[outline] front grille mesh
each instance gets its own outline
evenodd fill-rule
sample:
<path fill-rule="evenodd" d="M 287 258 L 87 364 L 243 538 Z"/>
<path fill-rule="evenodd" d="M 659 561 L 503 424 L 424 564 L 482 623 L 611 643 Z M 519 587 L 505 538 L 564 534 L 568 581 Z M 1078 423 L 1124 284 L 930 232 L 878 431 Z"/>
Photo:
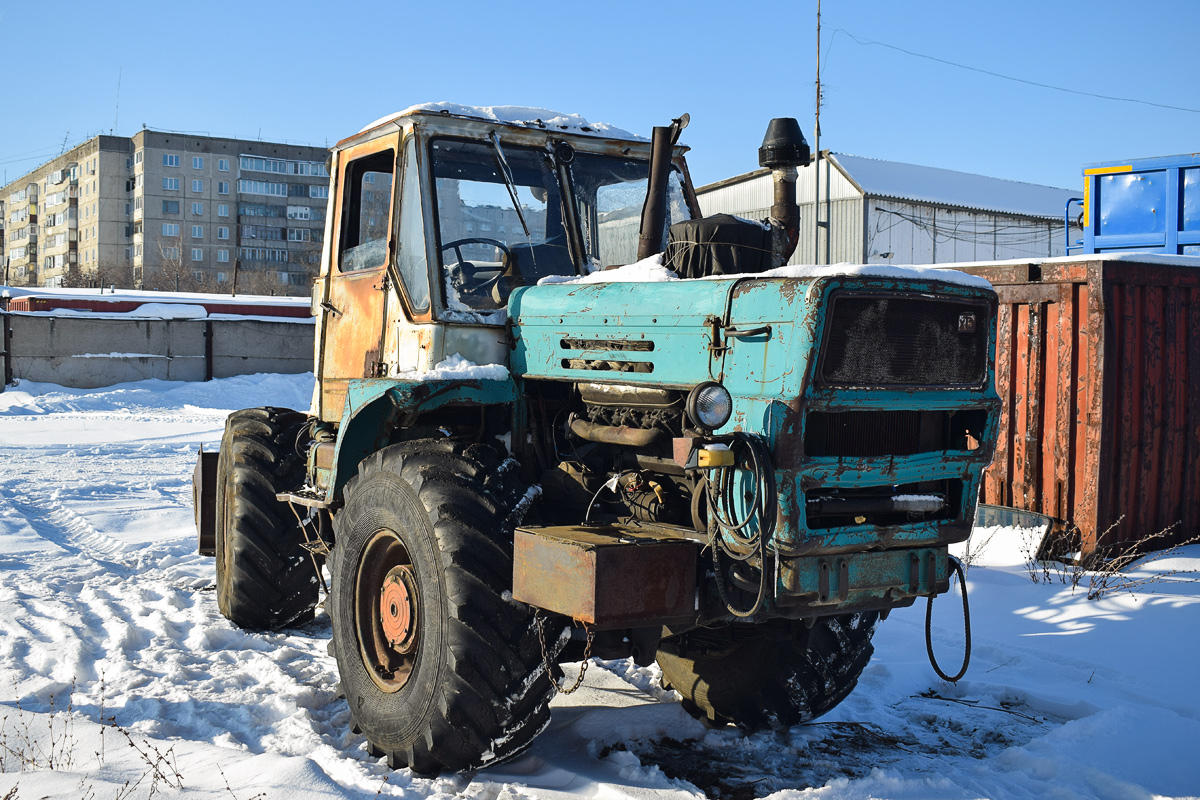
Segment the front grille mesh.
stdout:
<path fill-rule="evenodd" d="M 982 303 L 946 301 L 899 295 L 844 296 L 834 297 L 820 370 L 820 379 L 827 384 L 850 386 L 980 386 L 985 380 L 989 322 L 987 305 Z"/>
<path fill-rule="evenodd" d="M 894 411 L 811 412 L 807 417 L 804 440 L 805 454 L 811 457 L 824 457 L 828 456 L 851 457 L 906 456 L 948 448 L 949 412 L 924 412 L 912 410 Z"/>

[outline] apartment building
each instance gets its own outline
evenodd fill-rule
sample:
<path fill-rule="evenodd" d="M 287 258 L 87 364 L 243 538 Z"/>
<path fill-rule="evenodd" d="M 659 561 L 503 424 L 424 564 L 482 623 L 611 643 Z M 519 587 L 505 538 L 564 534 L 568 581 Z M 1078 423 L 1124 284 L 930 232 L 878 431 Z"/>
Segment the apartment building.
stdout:
<path fill-rule="evenodd" d="M 96 136 L 0 189 L 5 215 L 3 251 L 9 262 L 9 280 L 16 285 L 57 286 L 70 276 L 140 287 L 200 286 L 217 290 L 232 283 L 236 264 L 242 279 L 259 287 L 275 285 L 282 291 L 304 293 L 319 262 L 328 190 L 324 148 L 143 130 L 131 137 Z"/>

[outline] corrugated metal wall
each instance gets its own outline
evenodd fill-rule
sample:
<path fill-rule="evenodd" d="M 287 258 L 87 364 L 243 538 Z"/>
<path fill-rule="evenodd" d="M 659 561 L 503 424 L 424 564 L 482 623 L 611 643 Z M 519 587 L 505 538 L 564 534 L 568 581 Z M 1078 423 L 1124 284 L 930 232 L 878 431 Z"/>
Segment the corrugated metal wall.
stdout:
<path fill-rule="evenodd" d="M 822 160 L 822 218 L 830 222 L 821 232 L 819 255 L 813 244 L 813 167 L 800 170 L 796 188 L 801 212 L 800 245 L 790 263 L 873 263 L 918 264 L 1059 256 L 1065 254 L 1061 220 L 1032 218 L 989 212 L 950 208 L 912 201 L 866 197 L 827 160 Z M 753 219 L 765 219 L 772 201 L 771 174 L 766 173 L 698 193 L 703 214 L 729 213 Z"/>
<path fill-rule="evenodd" d="M 954 209 L 900 200 L 868 198 L 867 262 L 873 263 L 918 264 L 1048 257 L 1066 255 L 1061 221 L 1041 220 L 989 212 Z M 883 256 L 892 253 L 890 259 Z"/>
<path fill-rule="evenodd" d="M 759 170 L 748 178 L 707 190 L 700 194 L 701 207 L 705 215 L 720 213 L 737 213 L 743 216 L 737 209 L 768 209 L 773 201 L 772 179 L 769 170 Z M 859 198 L 861 193 L 840 171 L 832 166 L 829 160 L 823 159 L 821 163 L 821 194 L 824 201 L 832 201 Z M 798 170 L 797 185 L 797 198 L 800 204 L 813 202 L 814 190 L 815 164 Z"/>

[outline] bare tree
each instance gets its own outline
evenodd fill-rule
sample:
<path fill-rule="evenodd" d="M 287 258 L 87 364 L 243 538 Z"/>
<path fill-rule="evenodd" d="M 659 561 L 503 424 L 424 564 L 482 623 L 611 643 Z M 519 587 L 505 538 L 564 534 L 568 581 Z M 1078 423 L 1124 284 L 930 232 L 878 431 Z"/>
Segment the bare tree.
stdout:
<path fill-rule="evenodd" d="M 181 237 L 173 237 L 157 241 L 157 249 L 160 257 L 158 268 L 153 271 L 147 270 L 143 277 L 143 289 L 158 291 L 197 291 L 196 282 L 191 267 L 185 263 Z"/>

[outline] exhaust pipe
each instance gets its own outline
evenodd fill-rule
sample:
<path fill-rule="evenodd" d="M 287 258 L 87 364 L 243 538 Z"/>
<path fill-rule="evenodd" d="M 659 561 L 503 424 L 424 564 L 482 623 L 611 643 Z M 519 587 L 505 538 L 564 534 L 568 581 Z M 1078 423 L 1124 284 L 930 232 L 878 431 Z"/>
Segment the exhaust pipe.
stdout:
<path fill-rule="evenodd" d="M 647 193 L 642 212 L 637 253 L 637 261 L 647 258 L 665 250 L 664 231 L 666 216 L 666 203 L 671 165 L 672 150 L 681 132 L 689 124 L 690 116 L 686 113 L 666 127 L 657 126 L 652 129 L 651 155 Z"/>
<path fill-rule="evenodd" d="M 770 121 L 762 145 L 759 149 L 759 165 L 773 170 L 773 200 L 769 220 L 772 230 L 774 266 L 784 266 L 795 251 L 799 237 L 800 218 L 796 195 L 797 167 L 809 165 L 811 158 L 810 149 L 795 118 L 775 118 Z"/>

